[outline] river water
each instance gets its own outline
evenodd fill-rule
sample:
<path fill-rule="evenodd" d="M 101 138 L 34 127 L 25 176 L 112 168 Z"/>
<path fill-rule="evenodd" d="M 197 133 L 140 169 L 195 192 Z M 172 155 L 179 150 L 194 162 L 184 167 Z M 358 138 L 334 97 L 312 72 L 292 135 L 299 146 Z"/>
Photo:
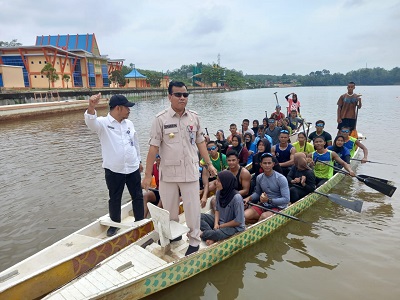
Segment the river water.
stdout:
<path fill-rule="evenodd" d="M 365 201 L 361 214 L 342 208 L 324 198 L 299 216 L 314 226 L 292 221 L 262 241 L 203 273 L 148 298 L 151 299 L 236 299 L 259 298 L 304 299 L 399 299 L 400 292 L 400 190 L 389 198 L 367 187 L 356 179 L 347 178 L 330 192 Z M 1 124 L 0 137 L 1 144 L 0 201 L 0 271 L 5 269 L 86 225 L 107 213 L 107 195 L 98 137 L 87 129 L 83 120 L 83 111 L 63 115 L 24 120 Z M 198 112 L 210 135 L 221 128 L 228 132 L 230 122 L 240 125 L 243 118 L 262 120 L 266 111 L 271 114 L 276 104 L 273 92 L 278 92 L 279 103 L 285 107 L 284 95 L 296 91 L 302 104 L 301 113 L 310 123 L 322 118 L 326 123 L 326 130 L 334 136 L 336 131 L 336 103 L 339 96 L 347 91 L 345 87 L 304 87 L 294 88 L 245 90 L 225 93 L 195 94 L 190 96 L 188 107 Z M 357 86 L 355 92 L 363 95 L 363 108 L 359 111 L 358 130 L 366 136 L 365 145 L 369 148 L 369 160 L 400 165 L 397 153 L 400 141 L 393 138 L 397 135 L 397 118 L 400 114 L 400 90 L 398 86 L 378 87 Z M 138 104 L 131 109 L 130 117 L 140 134 L 142 160 L 145 161 L 150 126 L 155 113 L 169 106 L 167 98 L 134 100 Z M 357 167 L 356 173 L 380 177 L 394 181 L 396 186 L 400 185 L 398 167 L 368 163 Z M 129 200 L 128 193 L 124 193 L 124 202 Z M 98 115 L 105 115 L 108 111 L 100 110 Z"/>

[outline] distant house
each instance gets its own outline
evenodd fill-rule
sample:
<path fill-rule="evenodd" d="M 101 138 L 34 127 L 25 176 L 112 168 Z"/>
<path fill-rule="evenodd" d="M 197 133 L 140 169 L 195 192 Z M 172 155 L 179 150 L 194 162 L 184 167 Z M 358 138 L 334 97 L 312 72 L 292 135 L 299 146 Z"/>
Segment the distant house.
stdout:
<path fill-rule="evenodd" d="M 134 68 L 132 71 L 124 76 L 126 79 L 126 83 L 125 87 L 139 88 L 150 87 L 150 83 L 149 85 L 146 80 L 148 78 L 139 72 Z"/>
<path fill-rule="evenodd" d="M 124 59 L 110 59 L 105 55 L 101 55 L 99 49 L 96 39 L 95 34 L 82 34 L 68 35 L 37 36 L 35 45 L 31 46 L 5 47 L 0 47 L 0 65 L 17 66 L 22 67 L 23 78 L 24 86 L 28 88 L 48 88 L 48 81 L 47 77 L 40 72 L 47 63 L 51 63 L 60 79 L 51 84 L 53 88 L 62 88 L 66 87 L 66 83 L 62 79 L 64 74 L 69 75 L 71 79 L 67 86 L 74 88 L 92 88 L 110 87 L 109 76 L 112 71 L 122 69 Z M 3 85 L 7 75 L 3 73 L 2 77 Z"/>

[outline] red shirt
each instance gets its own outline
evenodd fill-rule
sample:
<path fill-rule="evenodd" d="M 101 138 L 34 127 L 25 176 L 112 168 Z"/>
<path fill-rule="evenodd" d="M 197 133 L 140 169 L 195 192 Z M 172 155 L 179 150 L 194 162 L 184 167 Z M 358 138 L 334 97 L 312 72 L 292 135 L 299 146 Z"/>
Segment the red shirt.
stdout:
<path fill-rule="evenodd" d="M 152 175 L 155 177 L 156 184 L 156 188 L 159 189 L 159 170 L 157 166 L 157 165 L 156 161 L 153 165 Z"/>

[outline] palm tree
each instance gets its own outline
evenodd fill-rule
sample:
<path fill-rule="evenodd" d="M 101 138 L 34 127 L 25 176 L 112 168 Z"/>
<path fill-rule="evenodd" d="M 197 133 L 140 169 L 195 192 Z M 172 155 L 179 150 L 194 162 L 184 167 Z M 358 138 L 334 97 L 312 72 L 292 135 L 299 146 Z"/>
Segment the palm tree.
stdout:
<path fill-rule="evenodd" d="M 69 75 L 65 74 L 62 76 L 62 80 L 66 82 L 67 86 L 67 90 L 68 88 L 68 83 L 71 77 Z"/>
<path fill-rule="evenodd" d="M 53 67 L 51 63 L 47 63 L 43 68 L 41 71 L 41 74 L 45 75 L 48 79 L 49 83 L 49 91 L 50 89 L 50 83 L 53 82 L 54 82 L 59 79 L 59 77 L 57 73 L 56 74 L 56 69 Z"/>

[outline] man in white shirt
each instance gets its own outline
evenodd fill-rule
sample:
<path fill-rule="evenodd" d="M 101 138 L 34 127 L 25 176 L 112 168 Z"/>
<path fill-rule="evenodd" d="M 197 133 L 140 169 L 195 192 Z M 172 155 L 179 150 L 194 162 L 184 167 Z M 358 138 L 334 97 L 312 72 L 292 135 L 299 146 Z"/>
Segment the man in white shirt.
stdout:
<path fill-rule="evenodd" d="M 126 97 L 122 95 L 113 95 L 109 101 L 110 111 L 106 117 L 98 117 L 95 108 L 99 102 L 101 94 L 90 96 L 88 108 L 84 115 L 86 124 L 90 130 L 96 132 L 99 137 L 101 145 L 103 162 L 102 166 L 105 170 L 105 176 L 107 187 L 109 191 L 109 214 L 112 221 L 121 223 L 121 200 L 123 191 L 126 184 L 132 199 L 133 212 L 135 217 L 135 221 L 143 220 L 144 216 L 143 195 L 141 185 L 141 173 L 143 169 L 141 161 L 138 137 L 133 124 L 128 118 L 131 108 L 135 104 L 128 101 Z M 115 227 L 110 227 L 107 232 L 107 236 L 114 236 L 120 228 Z"/>

